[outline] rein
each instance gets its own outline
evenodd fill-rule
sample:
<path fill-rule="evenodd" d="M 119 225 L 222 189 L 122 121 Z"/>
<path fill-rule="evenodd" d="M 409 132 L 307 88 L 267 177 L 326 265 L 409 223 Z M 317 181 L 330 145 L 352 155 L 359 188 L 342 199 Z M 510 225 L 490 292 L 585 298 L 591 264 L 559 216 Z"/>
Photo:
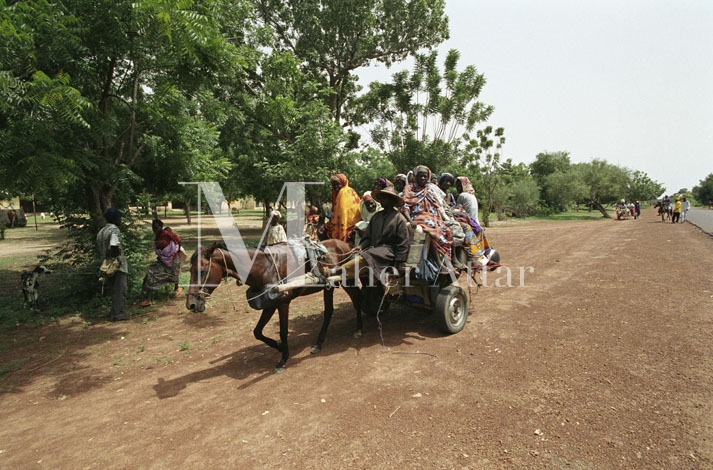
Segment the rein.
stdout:
<path fill-rule="evenodd" d="M 309 264 L 309 259 L 302 262 L 291 272 L 283 279 L 280 275 L 277 259 L 274 253 L 268 249 L 262 250 L 270 260 L 277 276 L 277 285 L 282 284 L 294 274 L 302 271 L 305 266 Z M 213 263 L 211 254 L 205 276 L 199 289 L 198 294 L 205 298 L 211 297 L 205 288 L 208 283 L 209 274 Z M 220 253 L 223 260 L 224 271 L 220 280 L 226 279 L 229 271 L 225 250 L 221 248 L 216 248 Z M 360 251 L 353 249 L 339 256 L 345 256 L 338 264 L 342 264 L 357 255 Z M 271 289 L 265 289 L 260 293 L 247 299 L 248 303 L 267 294 Z M 318 266 L 315 267 L 320 271 L 320 267 L 327 264 L 317 261 Z M 238 285 L 243 285 L 242 279 L 236 277 Z M 231 302 L 234 306 L 238 303 L 233 299 L 231 293 Z"/>

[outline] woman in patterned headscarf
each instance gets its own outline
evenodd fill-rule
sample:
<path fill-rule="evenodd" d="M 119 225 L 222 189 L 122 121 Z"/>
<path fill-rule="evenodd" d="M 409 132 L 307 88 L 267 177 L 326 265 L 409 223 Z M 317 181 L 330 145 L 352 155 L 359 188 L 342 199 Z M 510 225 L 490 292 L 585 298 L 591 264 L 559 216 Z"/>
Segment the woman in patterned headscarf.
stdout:
<path fill-rule="evenodd" d="M 459 194 L 456 200 L 456 204 L 461 205 L 475 221 L 479 224 L 478 210 L 479 211 L 477 198 L 476 198 L 474 189 L 472 184 L 468 177 L 460 176 L 456 180 L 456 189 Z"/>
<path fill-rule="evenodd" d="M 403 198 L 412 221 L 421 226 L 425 232 L 430 234 L 433 248 L 439 253 L 449 259 L 451 258 L 452 234 L 442 218 L 438 197 L 429 183 L 431 178 L 431 170 L 425 166 L 417 166 L 413 171 L 415 180 L 404 188 Z"/>
<path fill-rule="evenodd" d="M 361 221 L 360 204 L 360 198 L 354 189 L 349 186 L 349 182 L 347 178 L 344 174 L 336 174 L 330 178 L 332 189 L 332 216 L 330 220 L 326 225 L 328 238 L 349 242 L 357 222 Z"/>

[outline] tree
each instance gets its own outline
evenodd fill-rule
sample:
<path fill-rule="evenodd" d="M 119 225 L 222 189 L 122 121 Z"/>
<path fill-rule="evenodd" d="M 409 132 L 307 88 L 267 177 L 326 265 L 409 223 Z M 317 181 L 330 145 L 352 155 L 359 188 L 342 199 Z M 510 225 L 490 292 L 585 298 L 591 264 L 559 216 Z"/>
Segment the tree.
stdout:
<path fill-rule="evenodd" d="M 494 195 L 498 186 L 502 183 L 503 179 L 502 165 L 500 161 L 500 152 L 505 142 L 504 132 L 504 128 L 500 127 L 495 129 L 491 126 L 488 126 L 483 129 L 476 132 L 476 139 L 472 139 L 469 143 L 469 150 L 474 153 L 477 167 L 481 172 L 483 185 L 486 195 L 486 204 L 483 213 L 482 219 L 485 227 L 489 227 L 489 218 L 494 205 Z"/>
<path fill-rule="evenodd" d="M 368 92 L 354 102 L 358 110 L 354 112 L 355 124 L 375 123 L 369 132 L 374 144 L 386 154 L 395 167 L 401 171 L 424 163 L 437 173 L 449 166 L 462 166 L 469 162 L 460 149 L 477 125 L 487 120 L 493 112 L 493 107 L 485 105 L 479 101 L 479 96 L 486 82 L 485 77 L 477 72 L 474 66 L 467 66 L 461 73 L 457 70 L 460 53 L 456 50 L 450 50 L 444 62 L 442 74 L 438 68 L 436 51 L 416 55 L 413 72 L 402 71 L 394 75 L 391 84 L 372 83 Z"/>
<path fill-rule="evenodd" d="M 627 200 L 632 201 L 650 201 L 656 199 L 663 193 L 665 189 L 663 185 L 655 181 L 650 179 L 646 173 L 639 171 L 634 171 L 632 174 L 627 195 Z"/>
<path fill-rule="evenodd" d="M 449 37 L 448 22 L 445 12 L 445 0 L 370 0 L 348 1 L 318 0 L 253 0 L 259 20 L 274 31 L 276 40 L 271 46 L 280 51 L 290 51 L 302 61 L 304 72 L 320 79 L 330 92 L 327 100 L 332 117 L 341 125 L 343 107 L 357 92 L 356 76 L 351 73 L 374 62 L 390 65 L 400 61 L 422 49 L 434 47 Z"/>
<path fill-rule="evenodd" d="M 521 179 L 507 186 L 509 192 L 507 202 L 514 215 L 521 218 L 533 214 L 537 206 L 539 198 L 539 188 L 533 179 Z"/>
<path fill-rule="evenodd" d="M 713 199 L 713 173 L 711 173 L 702 180 L 700 180 L 698 185 L 695 186 L 692 190 L 692 194 L 695 199 L 701 203 L 705 204 L 709 204 Z"/>
<path fill-rule="evenodd" d="M 574 202 L 586 200 L 589 194 L 589 189 L 583 178 L 582 172 L 580 167 L 575 166 L 567 168 L 563 171 L 558 169 L 546 176 L 543 180 L 546 194 L 542 199 L 546 202 L 546 206 L 554 210 L 560 210 L 564 209 Z"/>
<path fill-rule="evenodd" d="M 530 164 L 531 175 L 540 188 L 540 195 L 542 199 L 542 204 L 546 207 L 560 209 L 572 201 L 558 197 L 561 193 L 556 190 L 548 185 L 556 180 L 549 177 L 554 174 L 561 175 L 567 173 L 571 166 L 569 152 L 562 151 L 556 152 L 543 152 L 538 154 L 534 162 Z"/>
<path fill-rule="evenodd" d="M 604 217 L 611 218 L 604 206 L 606 204 L 612 204 L 625 197 L 628 191 L 629 176 L 627 170 L 617 166 L 608 163 L 604 160 L 595 159 L 589 163 L 580 163 L 575 165 L 581 173 L 584 182 L 587 188 L 586 203 L 600 211 Z"/>
<path fill-rule="evenodd" d="M 250 194 L 267 205 L 275 201 L 285 181 L 328 181 L 329 173 L 335 168 L 344 167 L 346 162 L 343 149 L 346 137 L 339 125 L 330 117 L 329 110 L 323 98 L 329 93 L 321 84 L 313 81 L 300 70 L 298 59 L 290 52 L 280 53 L 275 52 L 259 56 L 250 75 L 254 77 L 255 84 L 251 94 L 240 105 L 240 114 L 229 118 L 222 127 L 221 146 L 233 162 L 233 166 L 227 187 L 236 194 Z M 233 85 L 240 92 L 241 82 Z M 308 191 L 315 189 L 308 186 Z"/>
<path fill-rule="evenodd" d="M 240 49 L 224 38 L 224 28 L 243 29 L 245 8 L 234 2 L 211 0 L 195 4 L 178 0 L 140 0 L 136 2 L 116 2 L 105 0 L 68 0 L 60 3 L 38 2 L 17 2 L 2 10 L 3 39 L 11 39 L 1 50 L 0 95 L 4 100 L 1 118 L 9 144 L 0 151 L 5 175 L 11 175 L 16 186 L 36 181 L 46 194 L 51 194 L 56 210 L 67 212 L 82 211 L 90 213 L 96 225 L 100 223 L 102 211 L 112 205 L 127 206 L 136 186 L 153 175 L 138 175 L 136 170 L 152 145 L 157 149 L 171 147 L 170 156 L 182 159 L 193 152 L 176 152 L 178 146 L 204 148 L 185 141 L 204 138 L 201 133 L 182 130 L 182 126 L 193 127 L 211 113 L 201 113 L 200 91 L 212 89 L 223 77 L 236 75 L 243 61 Z M 170 114 L 178 107 L 186 111 L 182 119 L 156 119 Z M 210 168 L 212 162 L 197 160 L 188 172 Z M 161 147 L 160 143 L 169 141 L 176 136 L 183 142 Z M 8 162 L 18 162 L 8 170 Z"/>

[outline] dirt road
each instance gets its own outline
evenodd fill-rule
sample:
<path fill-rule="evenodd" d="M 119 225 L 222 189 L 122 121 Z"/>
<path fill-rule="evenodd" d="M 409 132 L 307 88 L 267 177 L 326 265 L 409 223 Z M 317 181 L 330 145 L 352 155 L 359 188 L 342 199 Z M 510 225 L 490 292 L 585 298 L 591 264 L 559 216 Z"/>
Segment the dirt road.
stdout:
<path fill-rule="evenodd" d="M 251 337 L 257 314 L 246 305 L 244 290 L 233 284 L 219 287 L 206 314 L 188 314 L 180 301 L 170 301 L 139 312 L 130 322 L 89 324 L 76 317 L 44 328 L 22 327 L 0 335 L 0 468 L 425 468 L 713 468 L 713 239 L 690 224 L 663 224 L 649 208 L 640 220 L 506 223 L 487 232 L 509 270 L 488 278 L 489 286 L 472 292 L 471 313 L 464 332 L 443 337 L 432 318 L 419 309 L 397 308 L 378 319 L 367 318 L 364 338 L 353 340 L 354 315 L 344 293 L 321 355 L 309 355 L 320 324 L 320 297 L 304 298 L 293 306 L 290 333 L 292 356 L 285 374 L 272 373 L 279 354 Z M 276 336 L 275 322 L 265 330 Z"/>

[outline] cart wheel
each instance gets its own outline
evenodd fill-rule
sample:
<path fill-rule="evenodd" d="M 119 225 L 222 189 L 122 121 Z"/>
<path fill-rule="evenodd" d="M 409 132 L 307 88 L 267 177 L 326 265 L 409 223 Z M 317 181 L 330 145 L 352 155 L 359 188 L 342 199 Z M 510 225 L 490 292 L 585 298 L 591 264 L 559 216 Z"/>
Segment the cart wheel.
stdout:
<path fill-rule="evenodd" d="M 445 333 L 452 334 L 458 333 L 465 327 L 468 314 L 468 300 L 465 292 L 460 286 L 449 285 L 441 290 L 437 297 L 434 309 L 439 326 Z"/>

